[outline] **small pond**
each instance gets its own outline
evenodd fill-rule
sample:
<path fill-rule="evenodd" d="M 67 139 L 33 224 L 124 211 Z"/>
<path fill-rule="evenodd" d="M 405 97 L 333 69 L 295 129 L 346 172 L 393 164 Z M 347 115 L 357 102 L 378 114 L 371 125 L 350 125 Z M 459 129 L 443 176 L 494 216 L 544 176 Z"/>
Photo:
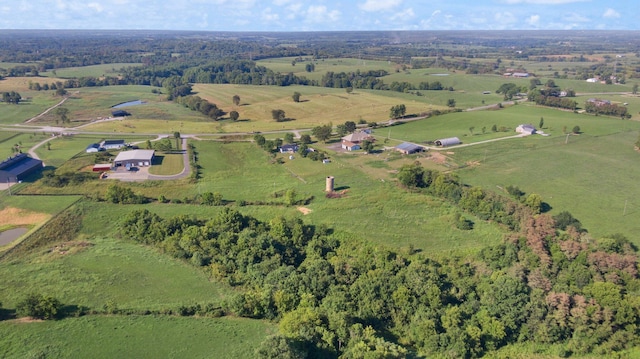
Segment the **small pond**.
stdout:
<path fill-rule="evenodd" d="M 134 100 L 136 101 L 131 101 L 118 104 L 114 106 L 111 107 L 115 109 L 131 106 L 134 106 L 144 104 L 145 102 L 141 100 Z"/>
<path fill-rule="evenodd" d="M 29 231 L 29 228 L 23 227 L 19 227 L 0 232 L 0 246 L 8 244 L 12 242 L 20 237 Z"/>

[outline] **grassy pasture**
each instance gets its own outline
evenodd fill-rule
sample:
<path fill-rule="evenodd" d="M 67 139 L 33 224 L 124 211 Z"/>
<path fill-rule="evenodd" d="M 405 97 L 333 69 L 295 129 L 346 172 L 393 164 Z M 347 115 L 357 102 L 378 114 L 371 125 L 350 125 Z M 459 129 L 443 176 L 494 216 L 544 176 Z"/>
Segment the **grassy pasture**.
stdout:
<path fill-rule="evenodd" d="M 233 318 L 193 318 L 171 317 L 133 316 L 124 317 L 116 316 L 89 316 L 91 317 L 70 318 L 59 321 L 24 323 L 9 321 L 0 322 L 0 355 L 9 358 L 50 357 L 61 358 L 172 358 L 176 357 L 203 358 L 215 357 L 226 358 L 253 358 L 255 350 L 268 334 L 276 330 L 274 326 L 262 321 Z"/>
<path fill-rule="evenodd" d="M 56 77 L 64 79 L 71 78 L 90 77 L 94 77 L 98 78 L 106 76 L 117 76 L 121 74 L 120 70 L 124 67 L 133 67 L 142 65 L 137 63 L 113 63 L 111 64 L 92 65 L 88 66 L 65 68 L 61 68 L 40 73 L 41 76 L 50 77 Z"/>
<path fill-rule="evenodd" d="M 622 233 L 636 244 L 640 243 L 637 233 L 640 229 L 640 203 L 636 200 L 640 195 L 635 179 L 640 175 L 637 166 L 629 165 L 638 162 L 639 155 L 632 147 L 638 136 L 638 123 L 630 123 L 636 130 L 594 130 L 592 135 L 588 129 L 583 135 L 569 137 L 565 145 L 566 136 L 553 136 L 549 138 L 530 138 L 513 141 L 504 141 L 454 150 L 456 159 L 460 162 L 480 162 L 479 166 L 472 166 L 458 171 L 465 182 L 492 190 L 499 186 L 514 185 L 529 193 L 538 193 L 553 207 L 552 214 L 568 209 L 596 237 L 613 233 Z"/>
<path fill-rule="evenodd" d="M 27 152 L 29 148 L 51 136 L 48 134 L 44 134 L 41 132 L 35 132 L 30 133 L 24 132 L 18 132 L 2 131 L 0 134 L 0 151 L 0 158 L 4 159 L 14 154 L 12 151 L 12 147 L 17 144 L 23 152 Z"/>
<path fill-rule="evenodd" d="M 354 72 L 357 70 L 364 72 L 374 70 L 385 70 L 390 73 L 394 72 L 398 65 L 392 62 L 383 61 L 363 60 L 352 58 L 341 58 L 319 59 L 313 62 L 311 58 L 302 58 L 306 61 L 296 63 L 294 67 L 291 62 L 297 57 L 285 57 L 281 58 L 266 59 L 257 61 L 257 64 L 268 68 L 275 72 L 286 73 L 292 73 L 298 76 L 307 78 L 313 80 L 320 81 L 324 74 L 331 71 L 336 73 L 343 72 Z M 305 66 L 312 62 L 315 66 L 315 72 L 306 72 Z"/>
<path fill-rule="evenodd" d="M 217 303 L 231 292 L 220 284 L 211 283 L 204 272 L 188 264 L 180 262 L 153 250 L 136 244 L 107 237 L 95 237 L 85 236 L 86 240 L 79 242 L 70 242 L 53 250 L 45 249 L 16 261 L 0 261 L 0 272 L 4 278 L 0 286 L 4 308 L 12 308 L 27 294 L 33 292 L 47 293 L 58 298 L 65 304 L 100 309 L 109 299 L 122 309 L 150 310 L 175 309 L 182 304 L 205 303 Z"/>

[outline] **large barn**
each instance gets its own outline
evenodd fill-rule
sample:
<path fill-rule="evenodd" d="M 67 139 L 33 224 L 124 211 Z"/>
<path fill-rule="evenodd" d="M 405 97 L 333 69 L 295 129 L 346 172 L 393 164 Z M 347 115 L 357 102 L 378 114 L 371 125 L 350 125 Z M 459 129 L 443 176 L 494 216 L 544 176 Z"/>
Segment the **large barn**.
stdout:
<path fill-rule="evenodd" d="M 29 157 L 26 153 L 21 153 L 15 156 L 10 157 L 6 160 L 0 162 L 0 182 L 5 183 L 18 182 L 23 180 L 27 175 L 43 169 L 43 161 Z"/>
<path fill-rule="evenodd" d="M 133 150 L 121 152 L 117 155 L 114 161 L 114 167 L 118 167 L 122 166 L 127 167 L 146 167 L 151 165 L 154 155 L 155 150 Z"/>
<path fill-rule="evenodd" d="M 411 154 L 425 150 L 424 149 L 424 147 L 411 143 L 405 142 L 395 147 L 396 150 L 402 153 L 407 154 Z"/>

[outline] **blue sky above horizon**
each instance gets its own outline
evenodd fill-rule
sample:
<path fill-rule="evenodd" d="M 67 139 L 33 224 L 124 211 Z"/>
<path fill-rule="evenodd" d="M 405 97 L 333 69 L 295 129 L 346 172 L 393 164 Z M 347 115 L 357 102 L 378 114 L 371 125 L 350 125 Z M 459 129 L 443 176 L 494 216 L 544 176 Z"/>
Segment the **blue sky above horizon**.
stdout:
<path fill-rule="evenodd" d="M 545 30 L 640 30 L 640 11 L 633 0 L 463 0 L 288 0 L 200 0 L 178 1 L 131 0 L 16 0 L 11 2 L 3 1 L 0 5 L 0 29 L 124 29 L 219 31 L 342 31 L 365 30 Z"/>

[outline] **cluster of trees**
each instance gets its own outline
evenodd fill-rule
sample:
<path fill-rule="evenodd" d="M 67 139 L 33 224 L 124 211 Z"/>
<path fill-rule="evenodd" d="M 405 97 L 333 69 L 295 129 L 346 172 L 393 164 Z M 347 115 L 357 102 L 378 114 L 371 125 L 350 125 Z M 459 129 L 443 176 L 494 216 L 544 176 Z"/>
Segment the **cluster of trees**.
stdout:
<path fill-rule="evenodd" d="M 358 70 L 354 72 L 343 72 L 337 73 L 330 71 L 324 74 L 318 85 L 322 87 L 337 88 L 347 88 L 370 89 L 382 90 L 387 89 L 384 83 L 380 78 L 380 77 L 388 75 L 388 72 L 384 70 L 372 70 L 364 72 Z"/>
<path fill-rule="evenodd" d="M 529 101 L 531 101 L 539 105 L 574 110 L 577 108 L 577 102 L 571 98 L 565 97 L 560 97 L 549 95 L 545 95 L 541 90 L 536 89 L 529 91 L 528 97 Z"/>
<path fill-rule="evenodd" d="M 19 104 L 22 98 L 20 94 L 18 92 L 14 91 L 9 91 L 11 92 L 2 92 L 2 94 L 1 101 L 7 103 L 15 104 Z"/>
<path fill-rule="evenodd" d="M 331 123 L 330 124 L 319 126 L 314 127 L 312 130 L 312 135 L 317 139 L 320 141 L 324 141 L 325 143 L 331 138 L 333 130 L 333 127 Z"/>
<path fill-rule="evenodd" d="M 30 294 L 16 305 L 16 314 L 20 317 L 31 317 L 37 319 L 47 320 L 56 319 L 60 314 L 62 307 L 62 303 L 56 298 L 36 293 Z"/>
<path fill-rule="evenodd" d="M 585 101 L 585 109 L 587 113 L 592 113 L 597 115 L 601 115 L 616 116 L 622 118 L 629 118 L 632 116 L 628 113 L 628 109 L 624 106 L 620 106 L 615 104 L 608 103 Z"/>
<path fill-rule="evenodd" d="M 500 86 L 496 91 L 496 93 L 505 95 L 504 96 L 505 101 L 506 100 L 510 100 L 519 93 L 523 92 L 526 93 L 528 89 L 520 87 L 513 83 L 505 83 Z"/>
<path fill-rule="evenodd" d="M 418 87 L 419 90 L 429 90 L 436 91 L 443 90 L 445 89 L 442 84 L 438 81 L 428 82 L 424 81 L 420 83 Z M 451 87 L 447 90 L 453 91 L 453 87 Z"/>
<path fill-rule="evenodd" d="M 390 117 L 393 118 L 400 118 L 404 116 L 406 112 L 406 106 L 403 104 L 399 104 L 401 105 L 396 105 L 391 107 L 390 112 Z"/>
<path fill-rule="evenodd" d="M 288 220 L 278 216 L 265 223 L 225 206 L 210 219 L 202 220 L 183 215 L 165 219 L 146 210 L 137 210 L 126 215 L 121 225 L 121 236 L 156 247 L 168 254 L 185 260 L 204 269 L 215 279 L 240 288 L 224 305 L 225 310 L 238 316 L 269 319 L 279 323 L 279 333 L 266 339 L 256 353 L 259 358 L 292 357 L 399 358 L 414 355 L 466 358 L 479 357 L 509 344 L 527 342 L 543 345 L 556 344 L 562 355 L 593 353 L 605 355 L 639 344 L 640 303 L 633 295 L 633 288 L 638 287 L 637 256 L 630 242 L 619 235 L 586 242 L 570 225 L 565 232 L 557 230 L 553 218 L 544 214 L 521 218 L 520 231 L 513 233 L 504 243 L 486 248 L 476 255 L 431 258 L 427 254 L 393 250 L 343 236 L 334 236 L 327 227 L 307 225 L 299 219 Z"/>
<path fill-rule="evenodd" d="M 104 197 L 107 202 L 121 204 L 140 204 L 147 203 L 148 199 L 144 196 L 139 194 L 134 193 L 132 189 L 128 187 L 123 187 L 116 184 L 113 184 L 108 187 Z"/>
<path fill-rule="evenodd" d="M 220 117 L 224 116 L 225 112 L 219 108 L 218 108 L 216 104 L 211 103 L 205 99 L 203 99 L 198 96 L 190 95 L 186 96 L 179 96 L 175 97 L 175 102 L 179 103 L 193 111 L 197 111 L 210 118 L 217 121 Z"/>

